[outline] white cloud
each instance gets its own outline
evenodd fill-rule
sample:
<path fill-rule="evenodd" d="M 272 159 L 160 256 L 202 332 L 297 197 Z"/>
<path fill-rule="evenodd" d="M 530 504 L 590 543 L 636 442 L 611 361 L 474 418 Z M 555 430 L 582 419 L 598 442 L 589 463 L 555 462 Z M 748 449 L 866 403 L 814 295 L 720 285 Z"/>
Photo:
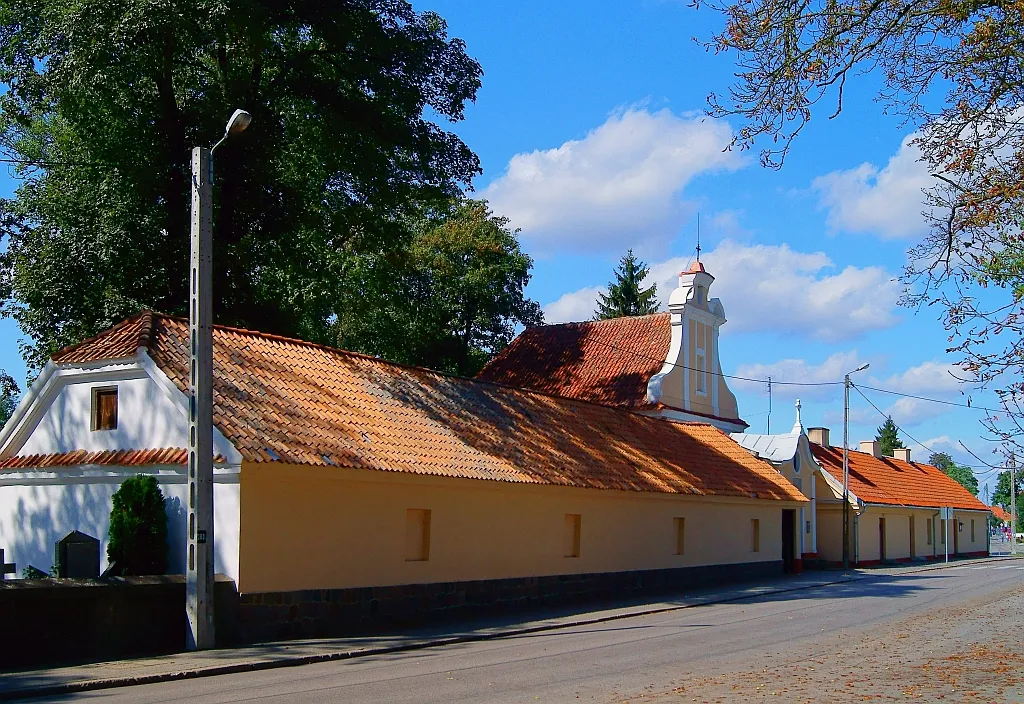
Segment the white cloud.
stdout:
<path fill-rule="evenodd" d="M 958 378 L 960 374 L 956 365 L 935 361 L 927 361 L 884 379 L 872 378 L 867 385 L 913 395 L 948 400 L 959 400 L 963 397 L 961 393 L 965 386 Z M 883 401 L 891 405 L 882 410 L 894 419 L 897 425 L 913 426 L 929 419 L 943 415 L 951 411 L 953 407 L 919 399 L 902 397 L 892 401 L 892 396 L 869 391 L 865 391 L 875 404 L 881 406 Z"/>
<path fill-rule="evenodd" d="M 544 306 L 543 310 L 546 324 L 590 320 L 594 315 L 598 293 L 604 291 L 604 287 L 589 287 L 565 294 L 555 301 Z"/>
<path fill-rule="evenodd" d="M 837 397 L 842 387 L 835 382 L 841 381 L 844 375 L 864 363 L 856 350 L 845 352 L 836 352 L 819 364 L 811 364 L 802 359 L 786 359 L 771 363 L 760 363 L 740 365 L 734 375 L 748 378 L 762 379 L 773 378 L 773 394 L 785 398 L 829 399 Z M 738 390 L 753 392 L 765 392 L 766 384 L 733 380 L 729 383 Z M 817 386 L 790 386 L 782 382 L 809 384 L 830 384 Z"/>
<path fill-rule="evenodd" d="M 899 149 L 881 171 L 875 164 L 865 163 L 853 169 L 831 172 L 812 181 L 812 189 L 819 193 L 819 201 L 828 211 L 828 224 L 832 229 L 868 233 L 888 239 L 922 236 L 928 229 L 922 213 L 924 209 L 924 189 L 934 184 L 918 148 L 911 143 L 918 135 L 914 133 L 904 138 Z"/>
<path fill-rule="evenodd" d="M 694 211 L 681 197 L 683 189 L 692 178 L 705 172 L 739 167 L 743 160 L 732 151 L 724 151 L 733 136 L 729 124 L 699 116 L 679 116 L 666 109 L 656 112 L 633 108 L 610 115 L 607 121 L 581 139 L 568 141 L 556 148 L 518 154 L 511 159 L 505 171 L 482 192 L 496 213 L 509 217 L 535 251 L 556 250 L 585 244 L 591 249 L 620 250 L 659 238 L 669 242 Z"/>
<path fill-rule="evenodd" d="M 806 253 L 794 251 L 787 245 L 745 245 L 724 239 L 714 250 L 701 257 L 708 271 L 716 277 L 710 294 L 722 300 L 729 321 L 722 333 L 745 332 L 773 332 L 783 334 L 797 334 L 829 342 L 854 339 L 869 331 L 893 326 L 899 321 L 894 311 L 900 290 L 892 275 L 880 267 L 848 267 L 835 272 L 832 261 L 822 252 Z M 649 279 L 658 284 L 660 298 L 664 303 L 677 284 L 678 273 L 690 265 L 683 257 L 652 265 Z"/>

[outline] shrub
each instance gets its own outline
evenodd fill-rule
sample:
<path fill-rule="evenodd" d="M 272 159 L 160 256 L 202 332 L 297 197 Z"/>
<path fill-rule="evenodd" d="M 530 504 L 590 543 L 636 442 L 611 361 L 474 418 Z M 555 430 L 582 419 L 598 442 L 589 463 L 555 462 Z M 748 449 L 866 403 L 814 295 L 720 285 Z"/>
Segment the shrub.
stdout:
<path fill-rule="evenodd" d="M 113 573 L 119 575 L 143 575 L 164 574 L 167 569 L 167 520 L 163 495 L 155 477 L 139 475 L 126 479 L 112 497 L 109 538 L 107 549 L 108 560 L 114 567 Z"/>

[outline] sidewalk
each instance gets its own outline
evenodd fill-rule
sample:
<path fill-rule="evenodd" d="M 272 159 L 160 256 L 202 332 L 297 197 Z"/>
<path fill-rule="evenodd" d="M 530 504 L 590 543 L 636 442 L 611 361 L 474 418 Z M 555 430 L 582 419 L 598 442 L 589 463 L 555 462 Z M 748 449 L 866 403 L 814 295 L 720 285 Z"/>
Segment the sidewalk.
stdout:
<path fill-rule="evenodd" d="M 796 576 L 786 576 L 769 582 L 699 590 L 667 600 L 655 601 L 635 600 L 612 607 L 583 605 L 452 624 L 442 624 L 398 634 L 280 642 L 229 649 L 184 653 L 163 656 L 4 673 L 0 680 L 0 700 L 69 693 L 275 668 L 362 657 L 519 635 L 672 611 L 696 606 L 720 603 L 844 583 L 879 576 L 894 576 L 946 568 L 942 563 L 918 563 L 885 568 L 815 571 Z M 961 561 L 973 564 L 1011 559 L 996 557 Z"/>

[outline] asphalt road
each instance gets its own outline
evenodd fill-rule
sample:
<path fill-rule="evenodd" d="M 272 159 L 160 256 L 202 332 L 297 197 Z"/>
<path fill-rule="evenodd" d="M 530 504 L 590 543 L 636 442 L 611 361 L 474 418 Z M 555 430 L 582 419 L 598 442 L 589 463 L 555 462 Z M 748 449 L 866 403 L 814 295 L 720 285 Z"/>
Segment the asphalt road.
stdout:
<path fill-rule="evenodd" d="M 790 652 L 842 652 L 844 646 L 909 618 L 942 612 L 954 615 L 1007 594 L 1019 594 L 1024 582 L 1024 563 L 1015 561 L 887 576 L 881 574 L 860 581 L 725 604 L 696 607 L 669 613 L 518 637 L 345 661 L 93 692 L 40 701 L 86 700 L 108 702 L 244 702 L 313 704 L 323 702 L 515 702 L 616 701 L 672 691 L 674 684 L 703 672 L 756 668 Z"/>

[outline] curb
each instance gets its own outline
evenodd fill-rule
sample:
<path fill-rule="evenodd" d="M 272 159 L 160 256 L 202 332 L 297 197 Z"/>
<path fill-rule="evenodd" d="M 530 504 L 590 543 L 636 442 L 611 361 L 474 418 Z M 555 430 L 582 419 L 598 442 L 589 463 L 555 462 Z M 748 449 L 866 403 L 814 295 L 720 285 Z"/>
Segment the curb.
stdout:
<path fill-rule="evenodd" d="M 312 655 L 282 656 L 271 660 L 204 666 L 179 671 L 129 677 L 118 677 L 70 682 L 4 691 L 0 691 L 0 701 L 4 701 L 125 687 L 291 667 L 427 649 L 465 643 L 479 642 L 602 623 L 629 618 L 662 614 L 706 605 L 727 603 L 863 580 L 872 577 L 871 573 L 855 572 L 836 579 L 798 586 L 768 589 L 758 593 L 721 597 L 697 598 L 690 603 L 638 610 L 593 618 L 583 618 L 555 623 L 485 632 L 434 638 L 394 645 L 343 650 Z M 907 574 L 950 568 L 954 563 L 924 566 L 900 573 Z M 978 558 L 977 562 L 993 562 L 1017 559 L 1013 557 Z"/>

